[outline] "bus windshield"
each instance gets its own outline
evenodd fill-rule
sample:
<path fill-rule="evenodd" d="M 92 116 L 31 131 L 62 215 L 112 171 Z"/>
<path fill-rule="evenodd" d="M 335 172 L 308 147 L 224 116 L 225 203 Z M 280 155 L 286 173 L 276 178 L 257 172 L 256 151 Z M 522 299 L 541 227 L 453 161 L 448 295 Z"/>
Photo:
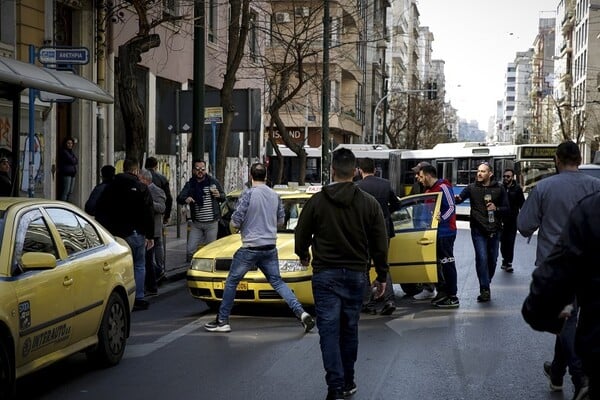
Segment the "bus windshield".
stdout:
<path fill-rule="evenodd" d="M 517 161 L 515 165 L 515 170 L 524 193 L 529 193 L 534 186 L 542 179 L 552 175 L 556 173 L 556 168 L 554 160 L 538 160 L 534 161 Z"/>

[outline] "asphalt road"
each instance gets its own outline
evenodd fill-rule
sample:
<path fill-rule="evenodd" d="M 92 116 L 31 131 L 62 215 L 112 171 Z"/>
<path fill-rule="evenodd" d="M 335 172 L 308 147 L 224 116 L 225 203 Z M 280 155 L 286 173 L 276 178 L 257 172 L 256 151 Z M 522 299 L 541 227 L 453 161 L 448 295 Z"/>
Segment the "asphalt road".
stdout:
<path fill-rule="evenodd" d="M 227 334 L 206 333 L 201 325 L 215 317 L 204 304 L 190 297 L 182 280 L 163 286 L 160 297 L 152 299 L 150 310 L 134 313 L 132 336 L 121 364 L 112 368 L 99 370 L 90 366 L 83 355 L 78 355 L 18 381 L 18 392 L 21 399 L 193 399 L 294 400 L 325 399 L 326 390 L 317 331 L 305 335 L 299 323 L 285 307 L 236 307 L 231 318 L 232 332 Z M 570 380 L 565 378 L 565 392 L 551 393 L 541 365 L 552 356 L 554 340 L 551 335 L 532 331 L 520 317 L 520 307 L 528 289 L 535 253 L 536 238 L 529 244 L 521 237 L 517 238 L 515 272 L 511 275 L 499 269 L 492 283 L 492 302 L 483 304 L 475 302 L 479 292 L 469 231 L 461 228 L 455 246 L 459 280 L 460 309 L 444 310 L 432 308 L 429 304 L 402 297 L 403 293 L 398 290 L 398 308 L 392 316 L 362 316 L 360 324 L 360 342 L 356 379 L 359 391 L 352 399 L 569 399 L 573 396 Z"/>

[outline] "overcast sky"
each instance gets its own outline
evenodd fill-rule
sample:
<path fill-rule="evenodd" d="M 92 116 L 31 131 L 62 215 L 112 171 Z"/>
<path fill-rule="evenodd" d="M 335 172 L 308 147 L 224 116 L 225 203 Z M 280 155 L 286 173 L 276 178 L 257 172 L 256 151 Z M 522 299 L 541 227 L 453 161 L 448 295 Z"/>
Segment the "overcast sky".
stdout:
<path fill-rule="evenodd" d="M 525 51 L 532 47 L 537 34 L 539 18 L 554 18 L 558 0 L 418 0 L 421 26 L 428 26 L 434 37 L 432 58 L 445 60 L 446 91 L 446 101 L 450 101 L 461 119 L 478 120 L 480 129 L 487 130 L 489 117 L 495 116 L 496 101 L 502 99 L 504 91 L 505 70 L 509 62 L 513 62 L 517 51 Z"/>

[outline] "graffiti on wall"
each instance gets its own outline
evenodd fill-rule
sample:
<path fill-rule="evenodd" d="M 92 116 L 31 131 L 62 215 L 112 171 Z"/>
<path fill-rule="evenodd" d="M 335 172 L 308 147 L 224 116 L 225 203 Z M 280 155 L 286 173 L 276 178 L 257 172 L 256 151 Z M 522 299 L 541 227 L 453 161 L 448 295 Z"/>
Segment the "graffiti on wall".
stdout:
<path fill-rule="evenodd" d="M 33 157 L 29 147 L 29 138 L 27 134 L 22 134 L 22 136 L 26 138 L 23 142 L 23 146 L 21 156 L 21 181 L 20 190 L 24 192 L 28 192 L 30 183 L 30 175 L 33 176 L 34 193 L 43 192 L 43 179 L 44 173 L 42 165 L 43 157 L 43 135 L 38 133 L 34 134 Z"/>

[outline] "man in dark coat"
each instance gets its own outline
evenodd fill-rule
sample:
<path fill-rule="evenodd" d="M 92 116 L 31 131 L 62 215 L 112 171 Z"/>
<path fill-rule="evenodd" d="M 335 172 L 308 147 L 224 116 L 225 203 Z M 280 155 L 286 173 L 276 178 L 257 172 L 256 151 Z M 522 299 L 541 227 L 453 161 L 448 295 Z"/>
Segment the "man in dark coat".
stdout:
<path fill-rule="evenodd" d="M 0 159 L 0 196 L 8 197 L 12 195 L 12 185 L 10 173 L 10 162 L 5 156 Z"/>
<path fill-rule="evenodd" d="M 500 240 L 501 240 L 500 248 L 502 257 L 502 264 L 501 268 L 507 272 L 512 273 L 513 271 L 514 246 L 517 232 L 517 219 L 519 212 L 525 201 L 523 191 L 519 184 L 514 179 L 515 174 L 513 169 L 508 168 L 503 171 L 503 180 L 502 187 L 507 192 L 509 207 L 508 211 L 504 215 L 502 219 L 503 223 L 503 227 Z"/>

